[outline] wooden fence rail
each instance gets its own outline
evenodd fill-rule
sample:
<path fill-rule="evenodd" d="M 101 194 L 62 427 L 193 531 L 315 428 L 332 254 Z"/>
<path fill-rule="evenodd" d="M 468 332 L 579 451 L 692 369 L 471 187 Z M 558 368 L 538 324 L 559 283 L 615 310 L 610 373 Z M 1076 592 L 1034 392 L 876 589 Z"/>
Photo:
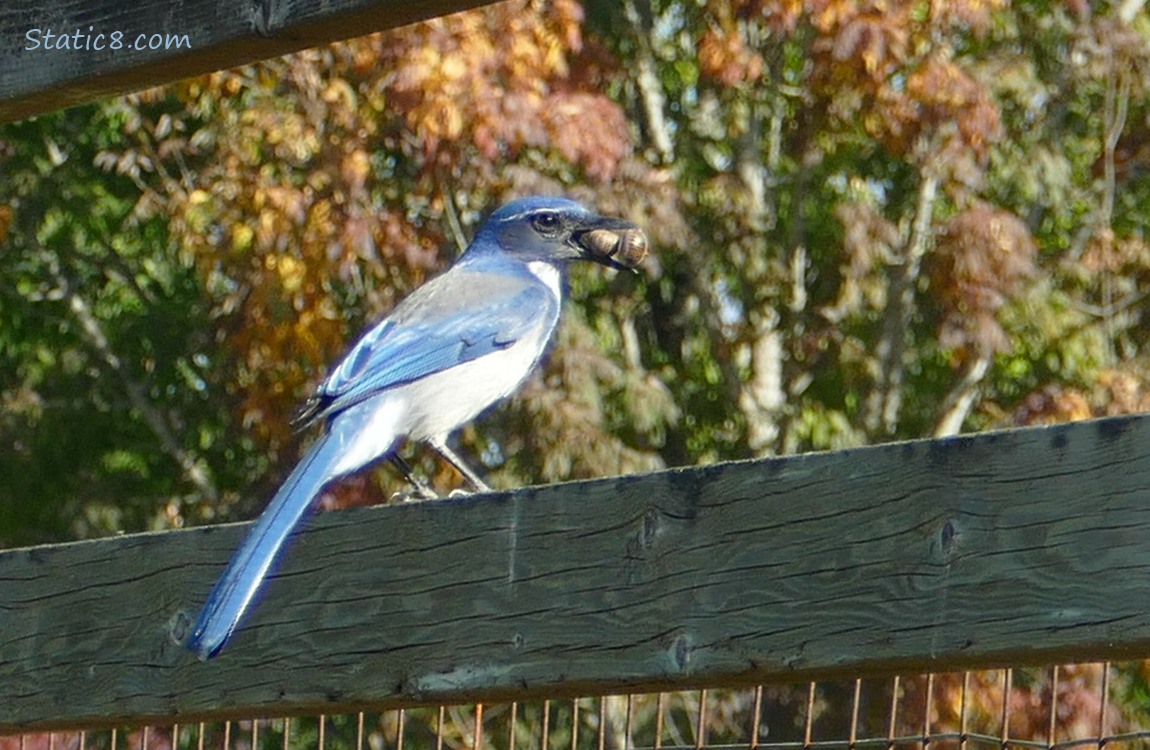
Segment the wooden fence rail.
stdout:
<path fill-rule="evenodd" d="M 54 3 L 26 0 L 5 0 L 0 8 L 0 124 L 99 99 L 292 52 L 486 4 L 493 0 L 262 0 L 243 2 L 231 0 L 144 0 L 128 3 L 100 0 L 76 0 Z"/>
<path fill-rule="evenodd" d="M 322 514 L 295 542 L 257 611 L 220 658 L 201 664 L 179 645 L 191 618 L 247 528 L 240 524 L 0 552 L 0 731 L 345 711 L 406 705 L 850 677 L 866 674 L 1150 657 L 1150 417 L 1127 417 L 541 487 L 444 501 Z"/>

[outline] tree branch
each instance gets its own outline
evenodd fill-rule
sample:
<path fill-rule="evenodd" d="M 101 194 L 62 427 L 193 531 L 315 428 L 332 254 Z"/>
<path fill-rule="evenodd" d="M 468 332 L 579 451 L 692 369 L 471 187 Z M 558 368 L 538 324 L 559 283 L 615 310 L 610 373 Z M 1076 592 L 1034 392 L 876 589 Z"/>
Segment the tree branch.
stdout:
<path fill-rule="evenodd" d="M 991 361 L 989 356 L 981 355 L 967 362 L 959 379 L 952 387 L 944 399 L 940 413 L 932 433 L 934 437 L 939 438 L 959 434 L 965 419 L 969 414 L 976 400 L 978 393 L 978 386 L 988 372 Z"/>
<path fill-rule="evenodd" d="M 162 449 L 178 463 L 188 481 L 194 485 L 203 497 L 213 502 L 218 501 L 219 493 L 203 462 L 180 445 L 165 417 L 148 399 L 145 388 L 129 374 L 122 361 L 112 348 L 100 322 L 84 298 L 74 290 L 74 286 L 59 267 L 52 257 L 47 264 L 56 282 L 67 298 L 70 310 L 79 324 L 84 338 L 106 364 L 120 379 L 130 402 L 140 413 L 146 423 L 158 440 Z"/>
<path fill-rule="evenodd" d="M 627 0 L 624 4 L 624 14 L 634 33 L 637 42 L 635 79 L 649 138 L 661 164 L 671 164 L 674 159 L 674 146 L 665 114 L 666 96 L 658 75 L 655 55 L 651 37 L 653 30 L 652 11 L 648 0 Z"/>
<path fill-rule="evenodd" d="M 919 191 L 915 216 L 901 263 L 891 269 L 888 302 L 884 317 L 882 334 L 875 348 L 878 365 L 875 387 L 867 402 L 864 423 L 867 433 L 872 436 L 888 436 L 895 433 L 900 417 L 906 366 L 905 357 L 915 304 L 915 293 L 922 259 L 928 249 L 933 208 L 937 196 L 938 180 L 932 169 L 924 169 Z"/>

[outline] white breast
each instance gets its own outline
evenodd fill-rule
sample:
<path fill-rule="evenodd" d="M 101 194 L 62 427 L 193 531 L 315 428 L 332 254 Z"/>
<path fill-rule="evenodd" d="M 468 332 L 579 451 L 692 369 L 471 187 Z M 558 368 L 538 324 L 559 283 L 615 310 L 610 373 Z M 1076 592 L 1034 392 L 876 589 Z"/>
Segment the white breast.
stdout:
<path fill-rule="evenodd" d="M 534 329 L 511 346 L 397 389 L 403 392 L 408 406 L 408 437 L 415 440 L 446 436 L 516 390 L 536 366 L 558 321 L 558 307 L 553 315 L 541 317 Z M 557 299 L 562 300 L 562 278 L 560 270 L 549 262 L 533 261 L 528 264 L 529 270 L 547 286 Z"/>
<path fill-rule="evenodd" d="M 522 383 L 534 368 L 545 348 L 553 326 L 547 320 L 541 320 L 536 328 L 511 346 L 396 389 L 404 393 L 408 411 L 408 438 L 419 440 L 435 437 L 444 437 L 473 419 L 490 406 L 508 396 Z"/>
<path fill-rule="evenodd" d="M 533 261 L 528 263 L 528 269 L 547 286 L 554 295 L 557 300 L 562 300 L 562 276 L 560 270 L 552 264 L 541 261 Z"/>

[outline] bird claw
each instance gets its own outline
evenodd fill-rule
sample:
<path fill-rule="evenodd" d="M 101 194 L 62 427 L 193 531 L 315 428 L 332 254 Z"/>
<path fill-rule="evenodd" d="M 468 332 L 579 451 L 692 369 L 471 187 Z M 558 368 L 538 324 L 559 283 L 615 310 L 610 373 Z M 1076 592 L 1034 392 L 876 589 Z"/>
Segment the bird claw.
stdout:
<path fill-rule="evenodd" d="M 435 492 L 426 487 L 418 487 L 408 490 L 398 491 L 391 495 L 390 501 L 396 503 L 400 502 L 407 503 L 421 502 L 431 500 L 436 500 L 441 498 Z"/>

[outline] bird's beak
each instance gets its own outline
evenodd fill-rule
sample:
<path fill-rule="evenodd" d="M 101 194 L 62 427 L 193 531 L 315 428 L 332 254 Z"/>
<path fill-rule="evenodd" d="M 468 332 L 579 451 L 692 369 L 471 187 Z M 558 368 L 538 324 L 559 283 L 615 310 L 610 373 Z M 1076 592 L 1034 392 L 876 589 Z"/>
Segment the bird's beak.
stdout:
<path fill-rule="evenodd" d="M 623 219 L 607 217 L 599 217 L 571 234 L 570 244 L 585 258 L 621 270 L 632 270 L 648 255 L 649 245 L 647 237 L 641 228 Z"/>

